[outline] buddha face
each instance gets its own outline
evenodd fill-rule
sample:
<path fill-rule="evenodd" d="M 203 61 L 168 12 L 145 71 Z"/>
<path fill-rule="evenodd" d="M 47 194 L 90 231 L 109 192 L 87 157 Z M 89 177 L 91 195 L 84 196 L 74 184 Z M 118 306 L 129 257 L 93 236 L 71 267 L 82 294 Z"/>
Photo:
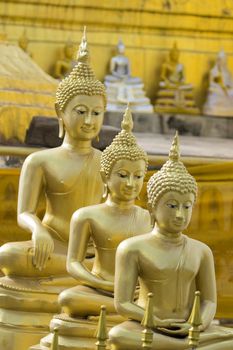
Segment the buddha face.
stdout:
<path fill-rule="evenodd" d="M 102 96 L 98 96 L 96 95 L 92 96 L 82 95 L 77 95 L 69 101 L 64 111 L 60 113 L 63 120 L 66 132 L 74 139 L 84 140 L 91 140 L 95 138 L 98 134 L 102 125 L 103 121 L 104 113 L 104 100 Z"/>
<path fill-rule="evenodd" d="M 106 181 L 112 200 L 116 202 L 121 202 L 121 201 L 125 202 L 135 200 L 139 194 L 141 190 L 145 173 L 145 169 L 146 165 L 144 160 L 140 159 L 140 160 L 133 161 L 125 159 L 120 160 L 116 161 L 112 168 L 111 172 L 109 176 Z"/>
<path fill-rule="evenodd" d="M 157 223 L 157 227 L 159 228 L 162 233 L 172 234 L 176 234 L 181 232 L 188 227 L 191 218 L 193 205 L 194 203 L 194 194 L 192 193 L 181 194 L 181 193 L 175 191 L 171 191 L 165 193 L 158 201 L 157 205 L 151 210 L 154 216 Z"/>

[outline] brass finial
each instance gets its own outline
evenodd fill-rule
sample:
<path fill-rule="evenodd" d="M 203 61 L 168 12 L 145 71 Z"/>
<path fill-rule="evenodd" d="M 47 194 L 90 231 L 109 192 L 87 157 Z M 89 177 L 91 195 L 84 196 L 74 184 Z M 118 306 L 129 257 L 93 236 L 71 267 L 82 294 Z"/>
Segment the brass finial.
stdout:
<path fill-rule="evenodd" d="M 96 335 L 97 341 L 95 344 L 96 344 L 96 349 L 99 350 L 105 350 L 107 346 L 108 332 L 107 333 L 106 318 L 106 306 L 104 305 L 102 305 L 97 329 Z"/>
<path fill-rule="evenodd" d="M 172 144 L 169 154 L 169 159 L 172 161 L 177 161 L 175 162 L 179 161 L 180 157 L 180 149 L 179 140 L 178 131 L 176 131 Z"/>
<path fill-rule="evenodd" d="M 190 348 L 193 350 L 194 350 L 198 347 L 200 332 L 199 327 L 202 323 L 200 309 L 200 291 L 196 291 L 192 310 L 191 314 L 188 321 L 191 325 L 191 327 L 189 330 L 189 336 L 188 336 Z"/>
<path fill-rule="evenodd" d="M 127 132 L 131 132 L 133 128 L 133 121 L 132 114 L 130 109 L 130 105 L 129 102 L 126 108 L 125 112 L 123 116 L 123 119 L 121 123 L 121 128 Z"/>
<path fill-rule="evenodd" d="M 58 328 L 54 328 L 53 331 L 53 339 L 51 345 L 50 350 L 57 350 L 59 349 L 58 342 Z"/>
<path fill-rule="evenodd" d="M 77 57 L 78 62 L 87 63 L 89 62 L 89 52 L 87 40 L 86 35 L 86 26 L 84 26 L 83 34 L 79 48 L 78 52 Z"/>
<path fill-rule="evenodd" d="M 148 293 L 147 304 L 146 302 L 146 307 L 143 319 L 141 323 L 142 326 L 145 327 L 143 331 L 142 332 L 142 339 L 141 337 L 142 343 L 142 348 L 147 349 L 151 349 L 153 340 L 153 333 L 152 329 L 154 325 L 153 318 L 153 308 L 152 303 L 153 293 Z"/>

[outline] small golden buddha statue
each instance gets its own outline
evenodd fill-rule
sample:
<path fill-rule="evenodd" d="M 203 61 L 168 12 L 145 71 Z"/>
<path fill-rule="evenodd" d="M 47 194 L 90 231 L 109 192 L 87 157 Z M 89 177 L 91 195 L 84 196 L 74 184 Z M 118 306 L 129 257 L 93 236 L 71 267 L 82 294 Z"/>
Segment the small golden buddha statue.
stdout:
<path fill-rule="evenodd" d="M 75 64 L 74 58 L 75 48 L 74 44 L 70 41 L 67 41 L 67 42 L 64 47 L 63 54 L 63 58 L 59 59 L 55 64 L 54 71 L 54 77 L 60 79 L 64 78 L 65 77 L 70 73 L 73 68 Z"/>
<path fill-rule="evenodd" d="M 110 146 L 103 151 L 101 158 L 101 173 L 105 188 L 106 201 L 101 204 L 78 209 L 72 216 L 67 261 L 68 272 L 81 283 L 75 287 L 63 291 L 59 296 L 59 301 L 65 314 L 54 317 L 51 323 L 51 328 L 58 327 L 65 336 L 69 337 L 70 349 L 84 348 L 93 338 L 94 334 L 85 340 L 89 327 L 94 327 L 90 320 L 96 319 L 87 316 L 98 316 L 101 305 L 105 304 L 112 322 L 120 317 L 114 318 L 116 314 L 113 295 L 114 290 L 115 256 L 117 246 L 125 239 L 141 233 L 148 233 L 151 229 L 149 212 L 135 205 L 134 202 L 141 190 L 148 162 L 146 153 L 137 144 L 136 139 L 131 132 L 133 125 L 131 113 L 127 107 L 122 124 L 122 130 L 114 139 Z M 95 252 L 94 264 L 91 271 L 84 265 L 89 240 L 93 241 Z M 46 349 L 48 337 L 41 340 L 41 348 Z"/>
<path fill-rule="evenodd" d="M 143 88 L 144 86 L 140 78 L 134 77 L 131 76 L 131 71 L 129 58 L 125 56 L 125 46 L 122 40 L 119 40 L 117 47 L 117 56 L 112 57 L 110 65 L 110 74 L 105 77 L 105 84 L 107 88 L 107 95 L 108 99 L 107 110 L 114 112 L 123 112 L 125 104 L 130 103 L 133 112 L 140 112 L 151 113 L 153 112 L 153 108 L 149 100 L 145 95 Z"/>
<path fill-rule="evenodd" d="M 153 293 L 152 301 L 153 311 L 153 336 L 152 349 L 169 349 L 173 350 L 190 349 L 188 335 L 191 326 L 191 317 L 195 290 L 200 290 L 200 297 L 201 309 L 200 314 L 202 322 L 199 345 L 201 349 L 210 350 L 229 350 L 233 348 L 233 330 L 211 325 L 216 309 L 216 287 L 213 256 L 209 247 L 201 242 L 190 238 L 181 232 L 188 227 L 192 214 L 192 209 L 196 199 L 197 191 L 197 185 L 195 179 L 190 175 L 181 161 L 179 153 L 178 136 L 176 135 L 171 148 L 168 160 L 161 169 L 150 178 L 147 189 L 149 205 L 156 223 L 152 232 L 125 240 L 119 245 L 116 256 L 115 299 L 115 305 L 118 312 L 129 320 L 113 328 L 109 333 L 112 349 L 141 349 L 141 333 L 143 329 L 140 323 L 143 318 L 148 292 Z M 140 287 L 139 298 L 136 303 L 132 300 L 138 279 Z"/>
<path fill-rule="evenodd" d="M 171 50 L 167 59 L 162 66 L 160 79 L 159 86 L 159 90 L 155 104 L 155 111 L 159 113 L 190 113 L 195 114 L 199 112 L 199 111 L 195 104 L 193 96 L 193 88 L 191 84 L 185 83 L 185 73 L 183 64 L 180 63 L 179 60 L 180 53 L 175 42 Z"/>
<path fill-rule="evenodd" d="M 233 116 L 233 81 L 231 73 L 227 66 L 227 58 L 226 54 L 223 50 L 218 53 L 216 61 L 214 66 L 211 70 L 209 76 L 209 86 L 207 98 L 203 108 L 203 113 L 207 115 L 222 116 Z"/>
<path fill-rule="evenodd" d="M 61 290 L 77 283 L 66 272 L 66 258 L 68 245 L 70 221 L 73 213 L 79 208 L 100 202 L 102 197 L 103 185 L 100 173 L 100 160 L 101 152 L 91 147 L 91 142 L 98 134 L 102 125 L 106 101 L 105 89 L 103 84 L 97 80 L 89 63 L 89 54 L 85 32 L 78 53 L 77 64 L 66 78 L 60 82 L 57 91 L 56 111 L 59 119 L 60 137 L 65 133 L 64 140 L 61 146 L 53 149 L 45 150 L 34 153 L 25 160 L 21 173 L 20 179 L 18 201 L 18 222 L 20 226 L 32 234 L 32 241 L 8 243 L 0 247 L 0 267 L 5 276 L 0 279 L 0 305 L 1 311 L 0 322 L 10 324 L 15 322 L 23 327 L 25 321 L 27 326 L 42 323 L 47 327 L 52 314 L 60 310 L 57 297 Z M 38 218 L 37 211 L 38 202 L 41 196 L 45 196 L 46 202 L 46 210 L 42 219 Z M 8 318 L 7 309 L 11 309 L 12 319 Z M 16 310 L 24 313 L 22 317 L 17 314 Z"/>

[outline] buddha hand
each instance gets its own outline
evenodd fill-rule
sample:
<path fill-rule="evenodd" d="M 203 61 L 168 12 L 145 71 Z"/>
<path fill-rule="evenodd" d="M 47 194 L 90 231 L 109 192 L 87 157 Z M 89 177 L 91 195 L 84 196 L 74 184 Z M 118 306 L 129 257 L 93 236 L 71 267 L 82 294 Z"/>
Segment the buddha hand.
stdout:
<path fill-rule="evenodd" d="M 175 323 L 171 323 L 172 328 L 173 327 L 177 327 L 177 329 L 173 332 L 177 335 L 184 336 L 188 335 L 189 331 L 190 327 L 191 329 L 191 324 L 187 322 L 180 323 L 176 322 Z"/>
<path fill-rule="evenodd" d="M 33 231 L 32 238 L 34 249 L 33 259 L 32 262 L 35 267 L 41 271 L 45 266 L 50 256 L 54 249 L 54 242 L 51 236 L 47 230 L 42 226 L 38 227 L 35 227 L 37 228 Z"/>

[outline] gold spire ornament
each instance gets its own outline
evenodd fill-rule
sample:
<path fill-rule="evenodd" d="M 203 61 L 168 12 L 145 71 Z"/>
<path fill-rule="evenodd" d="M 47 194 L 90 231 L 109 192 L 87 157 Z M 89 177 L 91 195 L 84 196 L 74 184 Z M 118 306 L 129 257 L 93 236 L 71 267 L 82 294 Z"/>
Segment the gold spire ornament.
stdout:
<path fill-rule="evenodd" d="M 107 333 L 106 318 L 106 306 L 102 304 L 101 308 L 99 320 L 96 334 L 97 342 L 95 343 L 96 345 L 96 350 L 105 350 L 107 346 L 108 332 Z"/>
<path fill-rule="evenodd" d="M 54 328 L 53 331 L 53 339 L 51 345 L 50 350 L 59 350 L 58 339 L 58 328 Z"/>
<path fill-rule="evenodd" d="M 114 163 L 119 160 L 124 159 L 130 160 L 134 161 L 142 159 L 145 161 L 146 165 L 145 171 L 146 173 L 148 162 L 148 158 L 146 153 L 137 143 L 136 137 L 132 134 L 133 124 L 132 114 L 129 105 L 128 105 L 125 111 L 121 125 L 122 130 L 115 137 L 110 145 L 103 152 L 101 156 L 101 170 L 107 177 L 111 172 L 111 170 Z"/>
<path fill-rule="evenodd" d="M 153 332 L 152 330 L 154 325 L 153 318 L 153 305 L 152 303 L 153 293 L 148 293 L 148 296 L 145 311 L 144 317 L 141 323 L 142 326 L 145 327 L 143 331 L 142 332 L 142 348 L 148 350 L 152 348 L 153 336 Z"/>
<path fill-rule="evenodd" d="M 165 193 L 169 191 L 176 191 L 182 194 L 189 193 L 193 193 L 196 200 L 197 192 L 197 185 L 196 181 L 193 176 L 190 175 L 187 170 L 183 163 L 181 162 L 180 158 L 179 139 L 178 134 L 176 131 L 169 154 L 169 159 L 162 167 L 159 171 L 152 176 L 148 182 L 147 188 L 148 198 L 148 202 L 151 207 L 155 207 L 156 204 L 161 196 Z"/>
<path fill-rule="evenodd" d="M 201 318 L 200 305 L 200 291 L 196 291 L 192 310 L 189 320 L 190 325 L 191 323 L 191 327 L 189 330 L 189 335 L 188 337 L 189 341 L 190 349 L 194 350 L 198 347 L 200 334 L 200 330 L 199 327 L 201 326 L 202 322 Z"/>
<path fill-rule="evenodd" d="M 56 95 L 56 103 L 63 112 L 68 102 L 68 101 L 77 95 L 86 95 L 90 96 L 97 95 L 103 96 L 104 100 L 104 104 L 106 108 L 106 94 L 105 87 L 95 76 L 94 72 L 90 66 L 90 58 L 87 40 L 86 35 L 86 30 L 84 27 L 84 31 L 80 46 L 79 47 L 77 58 L 77 63 L 72 70 L 69 75 L 65 78 L 59 83 Z"/>

